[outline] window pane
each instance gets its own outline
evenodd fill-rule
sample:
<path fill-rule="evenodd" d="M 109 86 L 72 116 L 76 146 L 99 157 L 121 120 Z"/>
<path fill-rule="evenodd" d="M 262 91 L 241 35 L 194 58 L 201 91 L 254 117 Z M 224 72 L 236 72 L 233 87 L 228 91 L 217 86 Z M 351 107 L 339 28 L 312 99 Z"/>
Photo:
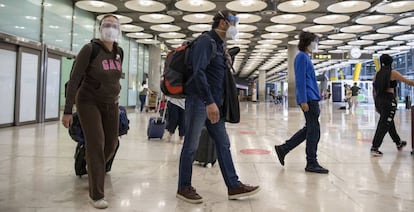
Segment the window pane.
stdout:
<path fill-rule="evenodd" d="M 62 0 L 47 0 L 44 5 L 45 5 L 44 18 L 44 33 L 43 31 L 44 39 L 44 43 L 54 46 L 59 47 L 66 49 L 70 49 L 71 34 L 72 8 L 72 4 L 70 1 Z"/>
<path fill-rule="evenodd" d="M 0 21 L 1 31 L 7 33 L 37 41 L 40 41 L 40 32 L 41 0 L 25 0 L 24 2 L 20 1 L 12 0 L 2 0 L 0 10 Z"/>

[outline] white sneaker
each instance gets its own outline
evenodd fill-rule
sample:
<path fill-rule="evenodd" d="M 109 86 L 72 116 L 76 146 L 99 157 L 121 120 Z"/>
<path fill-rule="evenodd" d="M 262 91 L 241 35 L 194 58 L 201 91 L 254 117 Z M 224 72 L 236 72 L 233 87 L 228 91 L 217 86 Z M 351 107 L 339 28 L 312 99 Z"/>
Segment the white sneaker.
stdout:
<path fill-rule="evenodd" d="M 98 209 L 104 209 L 108 207 L 108 202 L 102 198 L 103 199 L 98 200 L 94 200 L 90 199 L 89 201 L 92 206 Z"/>

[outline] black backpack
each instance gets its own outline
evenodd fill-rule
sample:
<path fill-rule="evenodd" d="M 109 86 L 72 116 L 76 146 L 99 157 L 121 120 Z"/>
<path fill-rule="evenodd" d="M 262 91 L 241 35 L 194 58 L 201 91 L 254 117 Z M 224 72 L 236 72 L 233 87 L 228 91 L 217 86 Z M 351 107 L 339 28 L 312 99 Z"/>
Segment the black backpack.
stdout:
<path fill-rule="evenodd" d="M 192 65 L 190 64 L 190 60 L 191 50 L 194 43 L 202 36 L 207 36 L 211 40 L 213 48 L 211 56 L 210 61 L 216 56 L 217 51 L 216 42 L 208 33 L 204 33 L 186 45 L 183 45 L 169 52 L 166 57 L 165 62 L 164 68 L 164 72 L 161 78 L 160 87 L 162 92 L 166 95 L 175 98 L 185 98 L 184 87 L 190 83 L 192 78 Z"/>
<path fill-rule="evenodd" d="M 98 44 L 94 42 L 91 42 L 92 47 L 92 51 L 89 59 L 89 63 L 93 61 L 97 56 L 100 50 L 101 46 Z M 123 60 L 123 50 L 122 48 L 118 46 L 118 54 L 119 52 L 121 59 L 121 63 Z M 73 73 L 74 67 L 76 61 L 74 61 L 72 65 L 71 71 L 70 73 L 70 77 L 71 77 Z M 66 96 L 68 81 L 65 84 L 65 89 L 64 94 L 65 98 Z M 77 87 L 79 88 L 81 84 L 81 81 L 80 83 Z"/>

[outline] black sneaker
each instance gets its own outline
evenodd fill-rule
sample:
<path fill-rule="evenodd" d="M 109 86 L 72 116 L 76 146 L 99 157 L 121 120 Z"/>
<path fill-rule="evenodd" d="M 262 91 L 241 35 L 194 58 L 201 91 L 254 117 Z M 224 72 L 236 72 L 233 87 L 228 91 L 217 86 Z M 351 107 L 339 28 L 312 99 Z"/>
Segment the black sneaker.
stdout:
<path fill-rule="evenodd" d="M 194 187 L 190 186 L 189 187 L 185 187 L 177 191 L 177 193 L 176 197 L 184 201 L 195 204 L 201 203 L 203 202 L 203 198 L 198 194 L 197 193 Z"/>
<path fill-rule="evenodd" d="M 383 153 L 376 148 L 371 148 L 370 152 L 371 154 L 371 156 L 375 157 L 379 157 L 383 156 Z"/>
<path fill-rule="evenodd" d="M 277 154 L 279 161 L 283 167 L 284 165 L 284 159 L 286 155 L 286 154 L 283 150 L 280 144 L 279 146 L 277 145 L 275 145 L 275 150 Z"/>
<path fill-rule="evenodd" d="M 329 173 L 329 170 L 324 168 L 318 164 L 316 165 L 307 165 L 305 169 L 306 172 L 311 172 L 316 173 L 325 174 Z"/>
<path fill-rule="evenodd" d="M 407 144 L 407 142 L 405 141 L 400 141 L 400 143 L 396 145 L 398 151 L 401 151 Z"/>

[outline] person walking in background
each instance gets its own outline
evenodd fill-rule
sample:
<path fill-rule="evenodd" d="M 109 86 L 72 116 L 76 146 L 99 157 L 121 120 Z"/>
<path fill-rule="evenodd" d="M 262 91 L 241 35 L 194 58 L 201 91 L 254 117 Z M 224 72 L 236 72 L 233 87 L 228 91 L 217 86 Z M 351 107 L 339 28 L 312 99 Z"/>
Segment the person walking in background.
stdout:
<path fill-rule="evenodd" d="M 304 114 L 306 121 L 305 126 L 294 134 L 291 138 L 281 145 L 275 145 L 275 150 L 282 167 L 284 164 L 284 159 L 287 154 L 305 140 L 306 140 L 306 156 L 307 164 L 304 171 L 319 173 L 328 173 L 329 171 L 321 166 L 319 164 L 317 160 L 317 148 L 320 137 L 320 126 L 319 121 L 320 109 L 319 105 L 320 97 L 319 91 L 316 79 L 314 67 L 309 55 L 312 51 L 317 50 L 318 37 L 314 33 L 306 32 L 302 32 L 299 36 L 299 42 L 298 47 L 299 51 L 296 56 L 294 62 L 296 93 L 296 100 Z"/>
<path fill-rule="evenodd" d="M 181 99 L 173 98 L 169 97 L 167 105 L 168 115 L 167 125 L 166 128 L 169 133 L 166 139 L 170 142 L 173 135 L 178 126 L 179 137 L 180 143 L 182 143 L 185 133 L 185 98 Z"/>
<path fill-rule="evenodd" d="M 388 132 L 390 136 L 396 145 L 397 150 L 401 151 L 405 145 L 406 146 L 407 142 L 401 140 L 396 130 L 394 122 L 394 118 L 397 107 L 397 101 L 395 97 L 395 89 L 397 85 L 397 81 L 403 82 L 411 86 L 414 86 L 414 81 L 408 79 L 403 76 L 397 71 L 392 69 L 393 58 L 387 54 L 382 54 L 380 58 L 381 67 L 379 72 L 375 74 L 373 85 L 373 95 L 375 103 L 376 110 L 380 115 L 380 117 L 373 140 L 371 149 L 370 151 L 372 156 L 382 156 L 383 154 L 379 149 L 383 141 L 384 136 Z"/>
<path fill-rule="evenodd" d="M 100 39 L 93 39 L 90 44 L 83 46 L 75 60 L 74 68 L 67 87 L 67 95 L 62 123 L 67 129 L 72 122 L 72 113 L 73 105 L 76 104 L 76 108 L 81 124 L 85 139 L 87 168 L 89 183 L 89 191 L 90 203 L 96 208 L 102 209 L 108 207 L 108 203 L 104 198 L 105 166 L 106 162 L 114 156 L 118 140 L 119 118 L 118 96 L 120 92 L 121 86 L 119 81 L 122 73 L 122 49 L 119 48 L 116 41 L 121 32 L 118 18 L 113 15 L 107 15 L 102 18 L 99 29 L 100 33 Z M 88 60 L 93 51 L 93 45 L 98 45 L 100 49 L 96 56 L 93 60 Z"/>
<path fill-rule="evenodd" d="M 361 88 L 357 86 L 357 84 L 358 83 L 354 82 L 354 85 L 350 88 L 352 93 L 351 99 L 351 103 L 353 106 L 353 108 L 356 108 L 358 99 L 359 92 Z"/>
<path fill-rule="evenodd" d="M 238 19 L 235 14 L 227 10 L 217 12 L 213 19 L 212 29 L 200 36 L 192 46 L 190 59 L 193 70 L 193 78 L 185 88 L 186 97 L 185 110 L 185 134 L 183 146 L 180 157 L 179 165 L 178 188 L 176 197 L 190 203 L 202 203 L 203 199 L 192 185 L 192 171 L 194 154 L 197 149 L 202 129 L 205 125 L 210 136 L 215 143 L 218 158 L 219 166 L 227 188 L 229 199 L 235 199 L 255 194 L 260 190 L 260 186 L 251 186 L 241 183 L 235 169 L 230 150 L 230 141 L 226 129 L 223 115 L 224 83 L 226 79 L 227 64 L 224 46 L 226 39 L 230 37 L 234 39 L 237 33 L 237 27 Z M 212 58 L 213 49 L 216 49 L 216 55 Z"/>
<path fill-rule="evenodd" d="M 140 89 L 139 90 L 140 109 L 140 112 L 142 112 L 145 106 L 147 95 L 150 91 L 146 82 L 146 80 L 144 80 L 141 85 Z"/>

